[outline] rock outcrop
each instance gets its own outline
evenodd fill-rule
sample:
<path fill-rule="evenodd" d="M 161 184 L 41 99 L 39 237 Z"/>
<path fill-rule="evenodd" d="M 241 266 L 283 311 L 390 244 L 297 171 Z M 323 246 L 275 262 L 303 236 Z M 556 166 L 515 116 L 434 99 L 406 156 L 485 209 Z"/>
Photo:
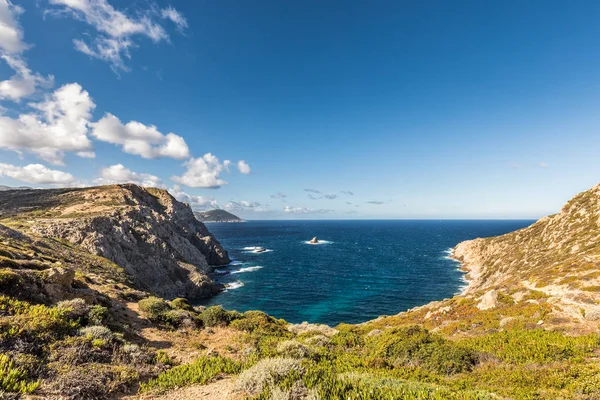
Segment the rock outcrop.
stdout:
<path fill-rule="evenodd" d="M 516 302 L 520 301 L 519 290 L 533 290 L 549 296 L 549 302 L 560 304 L 561 309 L 572 318 L 589 320 L 590 316 L 600 315 L 600 212 L 600 184 L 577 195 L 564 206 L 559 213 L 545 217 L 528 227 L 504 235 L 488 238 L 480 238 L 459 243 L 454 249 L 453 257 L 462 262 L 470 283 L 464 295 L 477 295 L 485 293 L 480 299 L 479 308 L 483 310 L 493 308 L 498 296 L 498 290 L 508 293 L 508 288 L 515 293 L 513 297 Z"/>
<path fill-rule="evenodd" d="M 233 223 L 246 222 L 235 215 L 224 210 L 218 209 L 214 209 L 216 210 L 211 210 L 203 212 L 196 212 L 195 215 L 198 220 L 202 222 L 212 222 L 229 223 Z"/>
<path fill-rule="evenodd" d="M 7 201 L 0 203 L 28 205 L 26 212 L 16 213 L 12 210 L 4 208 L 0 212 L 26 222 L 26 229 L 33 234 L 53 238 L 63 239 L 98 256 L 105 257 L 123 268 L 137 287 L 167 298 L 181 297 L 194 298 L 208 297 L 219 292 L 223 286 L 214 283 L 208 276 L 212 266 L 230 263 L 227 252 L 202 223 L 197 220 L 189 206 L 175 200 L 167 191 L 128 184 L 79 189 L 39 190 L 26 190 L 1 192 L 0 197 L 6 195 Z"/>

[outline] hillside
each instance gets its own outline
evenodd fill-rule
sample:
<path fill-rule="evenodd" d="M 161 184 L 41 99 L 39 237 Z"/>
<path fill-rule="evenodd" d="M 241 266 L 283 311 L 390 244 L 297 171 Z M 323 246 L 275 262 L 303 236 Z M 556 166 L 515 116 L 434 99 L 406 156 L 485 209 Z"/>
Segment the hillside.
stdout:
<path fill-rule="evenodd" d="M 214 209 L 216 210 L 212 210 L 204 212 L 195 212 L 194 214 L 199 221 L 204 222 L 228 222 L 226 223 L 235 222 L 244 222 L 243 220 L 236 216 L 224 210 L 218 209 Z"/>
<path fill-rule="evenodd" d="M 124 268 L 132 282 L 139 288 L 168 298 L 181 297 L 197 298 L 217 294 L 222 286 L 214 284 L 208 276 L 212 265 L 228 264 L 229 260 L 227 253 L 201 222 L 196 221 L 189 207 L 177 201 L 165 190 L 138 187 L 134 185 L 114 185 L 80 189 L 10 190 L 0 192 L 0 223 L 33 236 L 65 240 L 92 254 L 106 258 Z"/>
<path fill-rule="evenodd" d="M 468 272 L 470 286 L 460 295 L 357 325 L 341 324 L 335 327 L 307 324 L 292 325 L 258 311 L 238 312 L 215 307 L 194 307 L 183 297 L 169 301 L 150 295 L 161 290 L 160 280 L 172 288 L 170 269 L 178 263 L 197 260 L 195 272 L 202 275 L 208 260 L 227 262 L 227 254 L 185 205 L 177 202 L 166 192 L 127 184 L 94 188 L 10 191 L 0 196 L 0 397 L 14 398 L 29 393 L 52 399 L 188 399 L 391 399 L 562 399 L 597 400 L 600 392 L 599 275 L 597 238 L 600 233 L 600 186 L 576 196 L 558 214 L 542 219 L 530 227 L 498 237 L 472 240 L 456 245 L 454 255 Z M 144 266 L 159 279 L 137 276 Z M 183 268 L 183 276 L 190 278 L 190 270 Z"/>

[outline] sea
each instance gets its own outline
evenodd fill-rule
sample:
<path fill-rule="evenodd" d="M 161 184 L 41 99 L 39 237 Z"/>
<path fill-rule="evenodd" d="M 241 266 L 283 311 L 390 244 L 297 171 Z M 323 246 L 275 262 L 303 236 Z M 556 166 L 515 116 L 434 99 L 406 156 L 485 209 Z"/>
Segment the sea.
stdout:
<path fill-rule="evenodd" d="M 232 262 L 228 265 L 217 268 L 213 278 L 228 288 L 215 297 L 198 303 L 202 305 L 221 305 L 226 309 L 242 311 L 257 309 L 292 323 L 311 322 L 334 326 L 340 323 L 358 323 L 370 320 L 382 315 L 392 315 L 429 302 L 451 297 L 465 289 L 466 281 L 458 263 L 449 258 L 450 249 L 463 240 L 500 235 L 528 226 L 535 221 L 528 220 L 317 220 L 313 221 L 251 221 L 243 223 L 207 223 L 208 228 L 229 252 Z M 310 240 L 316 236 L 319 244 L 311 244 Z"/>

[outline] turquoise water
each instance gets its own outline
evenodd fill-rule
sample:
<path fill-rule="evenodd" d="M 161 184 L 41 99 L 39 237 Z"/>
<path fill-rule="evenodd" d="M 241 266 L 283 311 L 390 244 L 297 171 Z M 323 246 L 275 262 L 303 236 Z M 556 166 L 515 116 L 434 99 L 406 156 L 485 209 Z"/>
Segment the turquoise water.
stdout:
<path fill-rule="evenodd" d="M 457 263 L 447 258 L 447 251 L 461 241 L 478 237 L 500 235 L 526 226 L 534 222 L 521 220 L 451 221 L 378 221 L 254 221 L 237 224 L 208 224 L 208 227 L 229 252 L 233 262 L 218 271 L 230 271 L 229 275 L 213 277 L 217 281 L 229 286 L 225 292 L 200 304 L 211 305 L 220 304 L 226 308 L 242 311 L 257 309 L 294 323 L 305 321 L 335 325 L 341 322 L 358 323 L 384 315 L 391 315 L 431 301 L 451 297 L 465 285 L 464 274 L 457 269 Z M 316 246 L 307 243 L 314 235 L 324 242 Z M 258 245 L 268 251 L 257 253 L 255 249 Z"/>

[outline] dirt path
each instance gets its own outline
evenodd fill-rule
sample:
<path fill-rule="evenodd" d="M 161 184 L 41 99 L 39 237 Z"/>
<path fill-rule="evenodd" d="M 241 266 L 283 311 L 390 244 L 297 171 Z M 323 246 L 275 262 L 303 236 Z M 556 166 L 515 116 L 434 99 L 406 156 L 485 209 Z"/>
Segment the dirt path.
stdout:
<path fill-rule="evenodd" d="M 143 395 L 136 397 L 131 397 L 127 399 L 131 400 L 196 400 L 200 399 L 205 400 L 236 400 L 244 398 L 238 394 L 234 393 L 232 389 L 234 385 L 235 379 L 234 377 L 226 377 L 224 378 L 205 385 L 196 385 L 174 390 L 166 394 L 158 396 L 148 395 Z"/>

